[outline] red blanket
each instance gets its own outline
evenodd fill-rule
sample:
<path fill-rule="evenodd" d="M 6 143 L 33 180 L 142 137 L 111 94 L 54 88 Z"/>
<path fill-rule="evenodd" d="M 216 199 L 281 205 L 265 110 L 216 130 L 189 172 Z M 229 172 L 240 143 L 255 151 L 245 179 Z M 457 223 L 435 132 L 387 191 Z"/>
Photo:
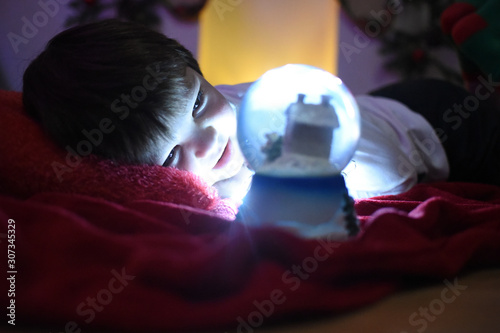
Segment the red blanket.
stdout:
<path fill-rule="evenodd" d="M 17 323 L 49 323 L 63 331 L 66 325 L 76 325 L 83 329 L 95 326 L 142 331 L 149 329 L 175 330 L 203 328 L 236 329 L 245 332 L 258 326 L 300 313 L 338 313 L 368 304 L 403 287 L 410 278 L 428 278 L 438 282 L 448 279 L 452 285 L 457 274 L 466 269 L 500 264 L 500 191 L 494 187 L 469 184 L 441 184 L 437 186 L 418 186 L 406 195 L 359 201 L 356 207 L 362 216 L 363 230 L 359 236 L 345 243 L 300 239 L 278 229 L 248 229 L 238 222 L 229 222 L 200 211 L 154 201 L 139 201 L 121 205 L 98 199 L 76 195 L 58 194 L 42 194 L 25 201 L 4 197 L 0 199 L 0 219 L 4 233 L 9 219 L 14 219 L 16 227 L 16 305 Z"/>
<path fill-rule="evenodd" d="M 461 288 L 455 277 L 466 270 L 500 265 L 500 189 L 494 186 L 452 183 L 421 185 L 403 195 L 382 197 L 356 202 L 356 209 L 362 221 L 362 232 L 351 241 L 305 240 L 277 228 L 247 228 L 237 221 L 229 221 L 231 208 L 196 179 L 187 179 L 193 187 L 183 191 L 181 185 L 173 191 L 161 179 L 167 176 L 174 184 L 182 184 L 185 175 L 172 173 L 164 168 L 115 166 L 102 161 L 86 160 L 63 182 L 58 182 L 51 167 L 53 161 L 63 161 L 64 155 L 51 145 L 24 116 L 6 117 L 7 112 L 1 116 L 12 121 L 0 131 L 0 190 L 1 247 L 6 254 L 8 245 L 15 245 L 12 262 L 2 260 L 1 270 L 10 272 L 3 290 L 12 290 L 15 295 L 3 292 L 2 304 L 13 307 L 16 324 L 50 325 L 54 331 L 74 331 L 100 327 L 117 330 L 146 331 L 152 329 L 170 330 L 215 329 L 251 332 L 258 326 L 302 315 L 325 313 L 333 315 L 369 304 L 416 281 L 444 282 L 443 287 Z M 148 174 L 161 183 L 148 181 Z M 26 160 L 36 162 L 31 168 Z"/>

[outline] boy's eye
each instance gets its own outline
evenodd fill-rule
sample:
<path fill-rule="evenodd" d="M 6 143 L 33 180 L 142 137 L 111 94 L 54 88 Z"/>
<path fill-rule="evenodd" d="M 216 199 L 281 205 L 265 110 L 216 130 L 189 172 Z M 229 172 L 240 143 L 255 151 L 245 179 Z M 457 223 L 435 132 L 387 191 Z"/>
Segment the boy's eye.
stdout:
<path fill-rule="evenodd" d="M 201 114 L 200 110 L 201 111 L 200 107 L 203 103 L 204 92 L 200 89 L 196 98 L 193 108 L 193 117 L 196 118 L 200 116 Z"/>
<path fill-rule="evenodd" d="M 180 146 L 175 146 L 170 152 L 167 158 L 163 164 L 164 167 L 169 167 L 175 164 L 177 161 L 179 153 Z"/>

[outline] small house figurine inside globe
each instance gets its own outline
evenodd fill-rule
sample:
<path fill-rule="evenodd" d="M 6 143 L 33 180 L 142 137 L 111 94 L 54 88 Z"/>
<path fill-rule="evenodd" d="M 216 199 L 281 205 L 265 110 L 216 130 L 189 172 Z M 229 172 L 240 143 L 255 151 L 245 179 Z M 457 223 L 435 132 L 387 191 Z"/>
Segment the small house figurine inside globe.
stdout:
<path fill-rule="evenodd" d="M 342 238 L 357 234 L 358 225 L 353 205 L 353 200 L 349 197 L 341 171 L 350 161 L 356 149 L 360 134 L 360 118 L 357 105 L 352 95 L 339 78 L 323 70 L 305 65 L 287 65 L 268 72 L 250 86 L 241 103 L 238 116 L 238 139 L 242 151 L 255 173 L 250 190 L 244 200 L 240 215 L 243 222 L 252 225 L 272 224 L 288 228 L 306 237 L 327 237 Z"/>
<path fill-rule="evenodd" d="M 314 157 L 324 161 L 329 159 L 334 130 L 339 127 L 338 118 L 335 111 L 329 102 L 330 96 L 326 95 L 322 95 L 321 104 L 304 104 L 305 94 L 299 94 L 297 102 L 293 103 L 286 111 L 286 123 L 282 153 L 286 155 L 294 153 Z M 308 138 L 307 142 L 301 138 Z"/>

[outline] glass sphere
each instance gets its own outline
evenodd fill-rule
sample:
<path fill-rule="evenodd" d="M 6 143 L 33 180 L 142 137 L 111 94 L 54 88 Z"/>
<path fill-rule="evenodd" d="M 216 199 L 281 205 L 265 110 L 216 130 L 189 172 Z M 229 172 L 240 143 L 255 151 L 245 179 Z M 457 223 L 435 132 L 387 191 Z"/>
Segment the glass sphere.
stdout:
<path fill-rule="evenodd" d="M 266 72 L 263 76 L 250 86 L 241 103 L 238 116 L 238 139 L 241 149 L 249 164 L 257 174 L 284 177 L 325 176 L 339 174 L 349 162 L 355 152 L 360 135 L 360 117 L 357 104 L 349 90 L 338 77 L 324 70 L 306 65 L 290 64 Z"/>

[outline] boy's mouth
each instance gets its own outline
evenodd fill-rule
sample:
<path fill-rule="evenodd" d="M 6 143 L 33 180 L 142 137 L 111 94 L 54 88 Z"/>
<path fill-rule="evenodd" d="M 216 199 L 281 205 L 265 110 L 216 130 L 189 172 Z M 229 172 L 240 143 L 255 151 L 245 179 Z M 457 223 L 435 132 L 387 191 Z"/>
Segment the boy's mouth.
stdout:
<path fill-rule="evenodd" d="M 214 169 L 220 169 L 224 167 L 228 164 L 231 159 L 232 151 L 232 143 L 230 139 L 229 139 L 221 155 L 221 156 L 213 168 Z"/>

